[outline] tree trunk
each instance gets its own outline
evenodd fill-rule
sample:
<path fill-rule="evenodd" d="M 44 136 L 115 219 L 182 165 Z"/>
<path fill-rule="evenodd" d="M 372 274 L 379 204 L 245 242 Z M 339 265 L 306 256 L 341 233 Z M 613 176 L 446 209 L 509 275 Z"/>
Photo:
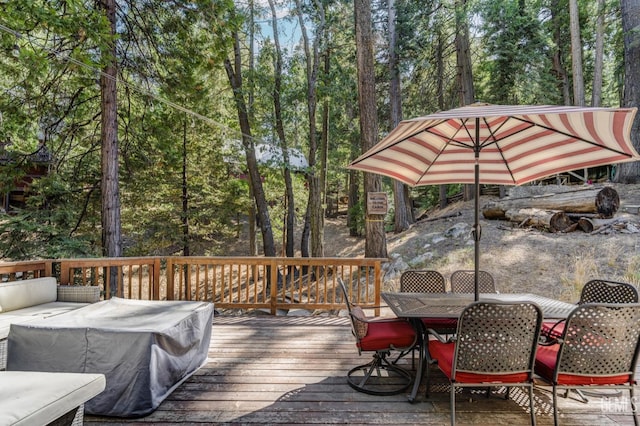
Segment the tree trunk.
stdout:
<path fill-rule="evenodd" d="M 360 204 L 360 174 L 355 170 L 349 169 L 347 177 L 348 198 L 347 215 L 347 224 L 349 231 L 349 235 L 355 237 L 361 237 L 363 230 L 360 225 L 363 212 L 359 211 L 358 207 Z M 352 124 L 349 132 L 350 160 L 357 158 L 361 151 L 361 146 L 358 133 L 353 127 L 356 127 Z M 349 123 L 355 123 L 355 114 L 353 104 L 346 104 L 346 113 Z"/>
<path fill-rule="evenodd" d="M 373 36 L 370 0 L 355 0 L 354 4 L 358 89 L 358 102 L 360 113 L 361 145 L 363 152 L 375 145 L 378 135 L 378 125 L 375 86 Z M 366 214 L 365 231 L 366 235 L 365 246 L 365 257 L 373 257 L 384 258 L 388 256 L 386 244 L 386 236 L 384 230 L 384 215 Z M 382 188 L 380 175 L 365 172 L 364 185 L 365 194 L 371 192 L 379 192 Z"/>
<path fill-rule="evenodd" d="M 604 39 L 605 0 L 597 0 L 597 12 L 596 35 L 594 57 L 594 70 L 591 106 L 598 107 L 601 105 L 603 73 Z"/>
<path fill-rule="evenodd" d="M 437 33 L 436 60 L 436 80 L 437 92 L 438 108 L 445 111 L 444 88 L 445 74 L 444 55 L 445 50 L 442 29 L 439 24 L 436 29 Z M 439 186 L 439 205 L 442 210 L 446 207 L 448 202 L 447 197 L 447 185 L 444 184 Z"/>
<path fill-rule="evenodd" d="M 253 138 L 251 134 L 251 129 L 246 104 L 243 97 L 241 66 L 242 66 L 239 37 L 237 31 L 234 35 L 234 60 L 233 64 L 227 57 L 224 61 L 225 69 L 234 95 L 234 99 L 242 135 L 241 139 L 244 149 L 248 173 L 256 207 L 258 220 L 262 235 L 264 256 L 276 256 L 275 243 L 265 195 L 258 169 Z"/>
<path fill-rule="evenodd" d="M 581 106 L 585 106 L 585 94 L 583 78 L 582 57 L 582 47 L 580 35 L 579 14 L 577 0 L 569 0 L 570 20 L 571 45 L 572 55 L 572 75 L 574 94 L 574 105 Z"/>
<path fill-rule="evenodd" d="M 390 128 L 393 129 L 399 124 L 402 119 L 401 86 L 400 75 L 398 68 L 398 60 L 396 51 L 397 47 L 396 16 L 395 0 L 388 0 L 388 22 L 389 44 L 388 48 L 389 60 L 388 64 L 390 79 L 390 91 L 389 95 L 390 107 Z M 409 229 L 412 222 L 411 207 L 409 201 L 404 195 L 409 192 L 405 190 L 405 184 L 396 180 L 393 185 L 394 199 L 394 232 L 399 233 Z"/>
<path fill-rule="evenodd" d="M 553 73 L 557 80 L 557 85 L 564 101 L 564 105 L 571 105 L 571 97 L 569 87 L 569 80 L 567 71 L 562 60 L 564 51 L 563 50 L 564 45 L 562 41 L 563 39 L 563 33 L 559 11 L 560 5 L 560 0 L 552 0 L 551 3 L 550 11 L 552 15 L 553 35 L 556 48 L 554 50 L 552 59 L 553 65 Z"/>
<path fill-rule="evenodd" d="M 249 208 L 248 215 L 248 232 L 249 256 L 258 256 L 257 237 L 257 213 L 255 205 L 255 199 L 252 182 L 250 178 L 248 179 L 249 193 L 250 200 L 254 200 L 251 204 Z"/>
<path fill-rule="evenodd" d="M 349 170 L 348 175 L 348 205 L 347 224 L 349 231 L 349 235 L 353 237 L 357 237 L 361 236 L 361 231 L 358 225 L 358 216 L 355 208 L 359 203 L 359 173 L 354 170 Z M 352 157 L 356 158 L 357 156 Z"/>
<path fill-rule="evenodd" d="M 471 61 L 471 56 L 469 38 L 469 32 L 467 16 L 467 0 L 456 0 L 456 21 L 456 34 L 455 38 L 456 52 L 456 57 L 458 72 L 458 83 L 460 90 L 460 101 L 461 105 L 468 105 L 475 102 L 475 94 Z M 475 193 L 474 185 L 464 185 L 463 190 L 463 197 L 464 201 L 473 200 Z"/>
<path fill-rule="evenodd" d="M 108 257 L 120 257 L 122 253 L 121 222 L 119 183 L 119 156 L 117 106 L 117 88 L 116 84 L 117 70 L 115 38 L 116 28 L 116 0 L 104 0 L 98 3 L 104 10 L 107 19 L 110 24 L 111 40 L 109 48 L 103 55 L 107 63 L 100 77 L 101 99 L 101 178 L 102 224 L 102 238 L 103 254 Z M 117 276 L 112 269 L 110 288 L 112 297 L 121 294 L 121 289 L 119 289 Z"/>
<path fill-rule="evenodd" d="M 303 40 L 303 46 L 306 59 L 307 99 L 308 122 L 309 153 L 308 157 L 309 169 L 307 176 L 309 192 L 306 219 L 309 220 L 311 256 L 318 257 L 324 256 L 323 236 L 324 212 L 322 201 L 321 187 L 317 173 L 316 160 L 316 155 L 318 148 L 316 129 L 317 95 L 316 91 L 319 65 L 319 47 L 321 36 L 324 30 L 324 12 L 322 4 L 315 2 L 318 19 L 316 23 L 316 36 L 311 50 L 302 7 L 300 0 L 295 0 L 296 10 Z"/>
<path fill-rule="evenodd" d="M 183 256 L 190 256 L 189 235 L 189 215 L 188 194 L 187 177 L 188 179 L 187 170 L 187 122 L 185 117 L 183 124 L 183 135 L 182 158 L 183 161 L 182 166 L 182 219 L 183 241 Z"/>
<path fill-rule="evenodd" d="M 460 101 L 462 106 L 471 104 L 475 102 L 475 92 L 473 79 L 472 66 L 469 38 L 469 30 L 467 16 L 467 0 L 456 0 L 456 35 L 455 39 L 456 51 L 456 57 L 458 69 L 458 82 L 460 89 Z"/>
<path fill-rule="evenodd" d="M 621 5 L 622 25 L 624 37 L 624 92 L 622 105 L 625 107 L 636 107 L 640 106 L 640 67 L 637 65 L 640 64 L 640 0 L 621 0 Z M 640 162 L 633 162 L 620 164 L 614 177 L 614 182 L 627 183 L 640 183 Z M 636 150 L 640 150 L 640 116 L 636 115 L 631 131 L 631 139 Z"/>
<path fill-rule="evenodd" d="M 274 43 L 276 51 L 274 75 L 274 85 L 273 96 L 275 119 L 276 119 L 275 126 L 282 150 L 284 166 L 283 174 L 285 186 L 285 199 L 286 209 L 284 225 L 285 257 L 294 257 L 295 201 L 290 166 L 288 146 L 284 129 L 282 115 L 281 98 L 280 98 L 282 78 L 282 55 L 278 32 L 278 20 L 274 0 L 268 0 L 272 15 L 272 22 L 274 38 Z"/>
<path fill-rule="evenodd" d="M 327 174 L 329 150 L 329 127 L 330 105 L 329 98 L 326 96 L 323 102 L 322 117 L 322 132 L 320 148 L 321 152 L 320 161 L 320 182 L 322 198 L 322 203 L 326 215 L 328 214 L 327 209 L 328 204 L 327 185 Z M 324 60 L 323 79 L 327 87 L 332 84 L 326 80 L 329 78 L 331 52 L 328 48 L 324 53 Z M 336 212 L 338 210 L 336 205 Z"/>

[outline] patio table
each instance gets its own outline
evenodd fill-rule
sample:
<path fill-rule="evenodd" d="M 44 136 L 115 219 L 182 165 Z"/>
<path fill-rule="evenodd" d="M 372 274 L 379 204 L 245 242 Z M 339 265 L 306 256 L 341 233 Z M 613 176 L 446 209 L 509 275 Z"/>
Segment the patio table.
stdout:
<path fill-rule="evenodd" d="M 416 328 L 419 338 L 420 354 L 413 389 L 408 398 L 410 402 L 414 402 L 423 375 L 428 365 L 429 360 L 426 342 L 427 336 L 421 318 L 458 318 L 466 306 L 474 302 L 474 294 L 450 293 L 435 294 L 431 293 L 416 293 L 384 292 L 380 295 L 397 317 L 409 319 Z M 492 294 L 480 294 L 479 301 L 521 302 L 536 303 L 541 309 L 545 319 L 565 319 L 577 305 L 534 294 L 526 293 L 510 293 Z"/>

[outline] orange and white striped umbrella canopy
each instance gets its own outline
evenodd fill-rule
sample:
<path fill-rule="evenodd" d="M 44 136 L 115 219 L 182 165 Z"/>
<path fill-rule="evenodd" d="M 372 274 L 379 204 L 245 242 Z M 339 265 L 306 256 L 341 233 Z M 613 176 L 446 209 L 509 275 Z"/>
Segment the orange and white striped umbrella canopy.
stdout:
<path fill-rule="evenodd" d="M 403 121 L 381 141 L 350 164 L 349 168 L 388 176 L 412 186 L 453 183 L 520 185 L 558 173 L 609 164 L 640 160 L 630 138 L 631 128 L 637 108 L 597 108 L 593 107 L 494 105 L 480 103 Z M 475 169 L 476 161 L 479 166 L 478 181 Z"/>

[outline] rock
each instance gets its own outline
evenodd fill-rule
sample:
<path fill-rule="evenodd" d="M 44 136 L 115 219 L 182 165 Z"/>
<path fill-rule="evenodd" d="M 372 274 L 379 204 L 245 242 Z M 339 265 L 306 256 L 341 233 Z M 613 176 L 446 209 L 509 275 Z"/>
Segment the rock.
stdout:
<path fill-rule="evenodd" d="M 423 267 L 426 262 L 432 259 L 433 259 L 434 255 L 432 252 L 426 252 L 408 261 L 409 266 L 412 268 L 419 268 Z"/>
<path fill-rule="evenodd" d="M 312 312 L 308 310 L 302 309 L 293 309 L 288 312 L 287 316 L 303 317 L 307 317 L 312 315 Z"/>
<path fill-rule="evenodd" d="M 471 226 L 465 223 L 461 222 L 454 225 L 448 229 L 444 232 L 444 236 L 450 238 L 458 238 L 470 236 L 469 235 L 471 231 Z"/>

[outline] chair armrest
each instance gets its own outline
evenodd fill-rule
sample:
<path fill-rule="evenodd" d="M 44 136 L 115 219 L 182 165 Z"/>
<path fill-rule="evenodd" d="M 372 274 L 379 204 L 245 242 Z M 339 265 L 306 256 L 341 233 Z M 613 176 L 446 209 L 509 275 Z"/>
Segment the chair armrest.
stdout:
<path fill-rule="evenodd" d="M 456 341 L 456 337 L 455 335 L 449 336 L 451 337 L 446 338 L 433 329 L 429 328 L 428 330 L 427 328 L 427 333 L 434 336 L 434 337 L 442 343 L 451 343 Z"/>
<path fill-rule="evenodd" d="M 539 343 L 542 346 L 551 346 L 560 342 L 563 339 L 561 338 L 564 334 L 564 330 L 561 337 L 554 337 L 554 330 L 562 324 L 566 324 L 566 319 L 561 319 L 556 322 L 553 325 L 549 330 L 542 330 L 540 334 Z"/>
<path fill-rule="evenodd" d="M 62 302 L 89 303 L 94 303 L 100 301 L 100 287 L 98 286 L 65 285 L 59 285 L 57 288 L 57 301 Z"/>

